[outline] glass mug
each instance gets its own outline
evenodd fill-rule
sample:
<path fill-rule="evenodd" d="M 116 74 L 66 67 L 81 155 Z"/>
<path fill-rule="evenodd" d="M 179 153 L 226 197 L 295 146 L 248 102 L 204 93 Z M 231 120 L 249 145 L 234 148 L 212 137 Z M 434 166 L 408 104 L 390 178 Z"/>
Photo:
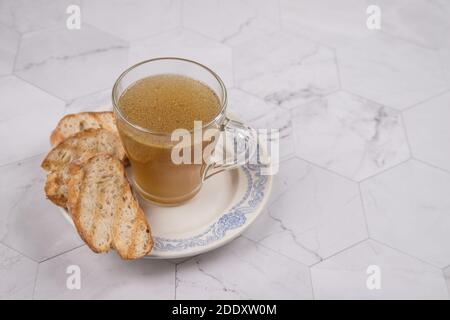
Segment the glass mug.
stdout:
<path fill-rule="evenodd" d="M 133 182 L 137 190 L 143 198 L 159 205 L 170 206 L 178 205 L 192 198 L 200 191 L 203 181 L 215 174 L 244 164 L 256 150 L 257 142 L 255 131 L 248 126 L 238 121 L 230 119 L 226 114 L 227 108 L 227 93 L 223 82 L 218 75 L 204 65 L 190 60 L 179 58 L 166 57 L 143 61 L 129 68 L 121 74 L 115 83 L 112 92 L 113 106 L 119 134 L 130 162 Z M 208 86 L 218 97 L 220 104 L 219 109 L 213 120 L 201 127 L 201 133 L 209 129 L 216 129 L 217 134 L 209 141 L 200 141 L 196 139 L 189 139 L 193 151 L 195 143 L 202 143 L 202 150 L 211 143 L 214 149 L 221 135 L 228 133 L 232 135 L 234 140 L 233 147 L 240 146 L 237 153 L 246 155 L 244 160 L 241 156 L 224 162 L 215 160 L 212 156 L 203 156 L 199 163 L 175 163 L 172 159 L 172 150 L 180 141 L 172 141 L 172 133 L 158 132 L 143 128 L 128 120 L 121 110 L 119 103 L 119 99 L 126 89 L 137 81 L 147 77 L 162 74 L 173 74 L 185 76 L 199 81 Z M 187 131 L 191 137 L 195 135 L 194 130 Z M 228 142 L 225 149 L 230 148 Z"/>

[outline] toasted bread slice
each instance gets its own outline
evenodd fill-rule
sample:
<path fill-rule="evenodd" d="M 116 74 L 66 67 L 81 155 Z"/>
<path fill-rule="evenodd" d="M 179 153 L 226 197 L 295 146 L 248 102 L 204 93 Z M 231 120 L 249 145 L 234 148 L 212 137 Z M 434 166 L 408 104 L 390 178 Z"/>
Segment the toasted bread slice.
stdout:
<path fill-rule="evenodd" d="M 50 200 L 55 204 L 61 207 L 66 207 L 67 199 L 67 194 L 68 190 L 67 189 L 68 183 L 70 179 L 69 169 L 69 165 L 65 165 L 62 169 L 54 171 L 49 173 L 46 180 L 44 189 L 47 197 Z"/>
<path fill-rule="evenodd" d="M 118 133 L 116 124 L 116 120 L 115 116 L 113 112 L 96 112 L 94 113 L 98 120 L 102 128 Z"/>
<path fill-rule="evenodd" d="M 51 144 L 53 147 L 57 145 L 69 137 L 73 136 L 77 133 L 87 129 L 98 129 L 103 128 L 111 131 L 117 133 L 117 129 L 115 123 L 115 118 L 113 112 L 83 112 L 75 114 L 70 114 L 63 117 L 58 123 L 58 124 L 51 134 L 50 139 Z"/>
<path fill-rule="evenodd" d="M 54 171 L 62 169 L 66 165 L 72 162 L 78 162 L 82 163 L 91 157 L 97 154 L 102 153 L 110 154 L 116 156 L 119 160 L 124 161 L 125 159 L 125 151 L 117 134 L 105 129 L 87 129 L 76 134 L 68 138 L 56 146 L 48 153 L 41 166 L 47 171 Z"/>
<path fill-rule="evenodd" d="M 71 164 L 69 169 L 70 179 L 68 186 L 68 207 L 77 230 L 81 237 L 93 251 L 98 253 L 107 252 L 112 248 L 116 249 L 123 259 L 135 259 L 146 255 L 153 248 L 153 242 L 149 225 L 142 210 L 133 196 L 128 182 L 126 178 L 123 164 L 112 155 L 98 155 L 91 158 L 81 165 L 77 164 Z"/>
<path fill-rule="evenodd" d="M 54 148 L 45 159 L 42 165 L 45 170 L 52 171 L 48 174 L 45 186 L 45 192 L 48 199 L 58 206 L 65 207 L 67 200 L 67 184 L 69 180 L 68 163 L 74 161 L 81 163 L 90 157 L 99 153 L 109 153 L 115 155 L 123 160 L 124 156 L 124 152 L 121 144 L 118 138 L 110 132 L 104 129 L 88 129 L 69 138 L 63 143 Z"/>

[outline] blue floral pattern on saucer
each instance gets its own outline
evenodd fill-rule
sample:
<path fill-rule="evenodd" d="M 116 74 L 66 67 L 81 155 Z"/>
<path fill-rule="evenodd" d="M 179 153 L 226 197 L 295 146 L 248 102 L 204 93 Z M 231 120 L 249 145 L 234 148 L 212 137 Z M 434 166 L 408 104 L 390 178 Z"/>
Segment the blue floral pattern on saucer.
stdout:
<path fill-rule="evenodd" d="M 190 248 L 206 246 L 215 242 L 223 238 L 228 231 L 241 227 L 247 220 L 247 216 L 253 212 L 263 200 L 267 185 L 268 176 L 261 174 L 261 166 L 248 164 L 241 168 L 245 174 L 247 181 L 246 191 L 243 196 L 236 205 L 226 212 L 215 222 L 203 232 L 193 237 L 182 239 L 173 239 L 158 237 L 154 237 L 154 248 L 161 252 L 186 250 Z"/>

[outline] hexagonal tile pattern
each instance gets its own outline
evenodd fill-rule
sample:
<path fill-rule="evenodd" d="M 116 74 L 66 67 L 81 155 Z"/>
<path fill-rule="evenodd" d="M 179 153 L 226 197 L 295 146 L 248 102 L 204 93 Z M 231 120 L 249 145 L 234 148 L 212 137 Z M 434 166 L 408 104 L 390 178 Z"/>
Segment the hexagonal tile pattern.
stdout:
<path fill-rule="evenodd" d="M 37 268 L 37 263 L 25 257 L 11 249 L 1 244 L 0 245 L 0 299 L 31 299 L 33 292 L 35 279 Z"/>
<path fill-rule="evenodd" d="M 180 25 L 181 21 L 181 0 L 166 1 L 162 0 L 133 0 L 124 2 L 119 0 L 82 0 L 82 10 L 83 18 L 86 22 L 107 32 L 129 41 L 143 38 L 147 36 L 154 35 L 174 28 Z"/>
<path fill-rule="evenodd" d="M 369 233 L 371 237 L 423 260 L 442 268 L 450 265 L 450 235 L 448 231 L 450 227 L 450 198 L 447 193 L 450 188 L 450 174 L 412 160 L 406 163 L 375 177 L 363 182 L 361 186 L 369 228 Z"/>
<path fill-rule="evenodd" d="M 22 253 L 36 261 L 41 261 L 84 244 L 74 229 L 65 219 L 62 215 L 59 208 L 46 199 L 43 188 L 46 174 L 39 166 L 44 156 L 39 156 L 10 165 L 0 167 L 0 174 L 2 178 L 0 182 L 0 241 Z"/>
<path fill-rule="evenodd" d="M 283 27 L 298 34 L 303 35 L 320 42 L 335 47 L 344 46 L 352 43 L 373 34 L 373 31 L 369 30 L 366 25 L 366 10 L 369 4 L 372 4 L 377 1 L 345 0 L 336 1 L 330 0 L 300 1 L 296 0 L 281 0 L 281 17 Z"/>
<path fill-rule="evenodd" d="M 56 1 L 48 0 L 36 0 L 32 1 L 26 0 L 2 0 L 0 3 L 0 22 L 12 28 L 21 33 L 25 33 L 39 30 L 56 28 L 58 27 L 66 27 L 66 21 L 69 16 L 66 12 L 69 5 L 79 5 L 79 0 L 60 0 Z"/>
<path fill-rule="evenodd" d="M 169 56 L 176 57 L 180 57 L 197 61 L 209 67 L 219 75 L 225 83 L 228 88 L 232 87 L 233 83 L 232 70 L 232 55 L 231 48 L 218 42 L 212 40 L 193 32 L 181 29 L 177 29 L 172 31 L 142 40 L 131 43 L 129 59 L 129 64 L 131 65 L 141 61 L 146 60 L 151 58 Z"/>
<path fill-rule="evenodd" d="M 340 71 L 342 87 L 351 92 L 385 105 L 398 109 L 403 109 L 425 100 L 448 89 L 445 77 L 436 52 L 420 47 L 390 36 L 378 34 L 361 41 L 352 46 L 337 50 L 337 54 Z"/>
<path fill-rule="evenodd" d="M 176 299 L 311 299 L 312 295 L 308 268 L 301 264 L 267 249 L 247 239 L 239 238 L 228 245 L 213 252 L 196 257 L 177 266 Z"/>
<path fill-rule="evenodd" d="M 450 21 L 448 18 L 450 15 L 450 3 L 444 0 L 440 1 L 415 0 L 407 1 L 375 0 L 374 2 L 378 4 L 382 11 L 382 24 L 381 29 L 385 32 L 400 38 L 406 39 L 417 44 L 431 48 L 438 48 L 445 44 L 450 44 L 448 36 L 450 29 Z"/>
<path fill-rule="evenodd" d="M 450 150 L 449 146 L 450 136 L 450 129 L 449 125 L 450 115 L 450 93 L 447 93 L 426 102 L 416 107 L 406 111 L 404 115 L 405 124 L 407 129 L 409 141 L 412 149 L 413 156 L 417 158 L 431 163 L 445 169 L 450 170 Z"/>
<path fill-rule="evenodd" d="M 345 176 L 358 181 L 370 176 L 408 159 L 410 155 L 400 113 L 362 98 L 341 91 L 303 105 L 293 110 L 293 122 L 295 137 L 296 154 L 300 157 L 339 173 Z"/>
<path fill-rule="evenodd" d="M 222 299 L 448 299 L 450 295 L 450 161 L 448 120 L 450 116 L 450 0 L 314 0 L 213 0 L 59 0 L 0 0 L 0 142 L 0 295 L 0 299 L 32 299 L 69 299 Z M 253 127 L 280 130 L 279 171 L 273 178 L 272 193 L 261 215 L 238 239 L 221 248 L 199 256 L 171 261 L 154 260 L 122 261 L 115 252 L 98 256 L 87 247 L 53 204 L 45 198 L 43 187 L 46 173 L 39 166 L 49 147 L 48 136 L 63 113 L 111 109 L 111 87 L 120 73 L 133 63 L 161 56 L 177 56 L 195 60 L 208 66 L 224 78 L 228 91 L 228 110 Z M 81 30 L 68 30 L 65 23 L 70 15 L 66 10 L 70 4 L 81 5 Z M 366 25 L 368 5 L 378 5 L 381 10 L 381 30 L 369 30 Z M 81 290 L 67 289 L 67 267 L 77 265 L 81 271 Z M 381 289 L 370 291 L 367 285 L 377 267 L 381 274 Z"/>
<path fill-rule="evenodd" d="M 278 172 L 272 177 L 272 188 L 266 209 L 272 205 L 274 201 L 278 200 L 284 193 L 291 189 L 294 185 L 298 183 L 302 180 L 309 174 L 313 167 L 304 161 L 294 157 L 286 160 L 281 161 Z M 248 231 L 252 231 L 251 227 Z"/>
<path fill-rule="evenodd" d="M 51 93 L 61 98 L 68 100 L 111 87 L 117 77 L 126 68 L 128 47 L 127 43 L 108 34 L 88 26 L 84 26 L 79 30 L 58 29 L 27 34 L 23 36 L 14 72 L 22 78 Z"/>
<path fill-rule="evenodd" d="M 329 49 L 308 40 L 294 36 L 285 32 L 282 32 L 260 37 L 235 47 L 233 52 L 234 62 L 234 74 L 237 87 L 254 94 L 267 101 L 287 108 L 291 108 L 339 89 L 339 83 L 334 53 Z"/>
<path fill-rule="evenodd" d="M 1 123 L 0 130 L 0 138 L 2 142 L 2 152 L 0 155 L 0 165 L 23 159 L 47 151 L 49 147 L 49 135 L 64 111 L 64 102 L 21 80 L 13 76 L 0 77 L 0 109 L 1 113 L 0 118 Z"/>
<path fill-rule="evenodd" d="M 10 74 L 13 70 L 15 57 L 17 52 L 20 39 L 20 34 L 9 28 L 2 25 L 0 25 L 0 76 Z"/>
<path fill-rule="evenodd" d="M 247 122 L 251 126 L 256 129 L 270 129 L 278 130 L 279 136 L 279 155 L 271 154 L 272 162 L 288 159 L 294 155 L 294 136 L 291 117 L 290 113 L 286 110 L 279 107 L 276 107 L 264 114 Z"/>
<path fill-rule="evenodd" d="M 95 254 L 88 247 L 84 246 L 42 263 L 39 268 L 34 299 L 86 299 L 90 300 L 99 299 L 172 299 L 174 295 L 174 278 L 175 266 L 169 262 L 144 259 L 132 261 L 123 261 L 113 252 L 106 254 Z M 69 276 L 66 272 L 68 267 L 73 265 L 79 266 L 81 289 L 67 289 L 66 282 Z"/>
<path fill-rule="evenodd" d="M 281 194 L 268 208 L 267 212 L 254 223 L 244 235 L 263 245 L 303 263 L 310 265 L 318 262 L 343 249 L 367 238 L 367 234 L 359 190 L 357 184 L 294 158 L 287 163 L 291 172 L 296 172 L 295 182 L 286 181 L 291 185 L 284 191 L 275 189 L 275 193 Z M 280 188 L 278 183 L 273 188 Z"/>
<path fill-rule="evenodd" d="M 274 0 L 263 1 L 251 0 L 220 0 L 216 1 L 202 0 L 185 0 L 183 8 L 183 25 L 191 29 L 224 43 L 234 45 L 242 43 L 262 34 L 270 34 L 280 29 L 278 1 Z M 205 12 L 205 9 L 209 14 L 197 14 L 200 12 Z"/>
<path fill-rule="evenodd" d="M 316 299 L 449 299 L 442 271 L 423 262 L 373 241 L 368 240 L 312 267 L 311 272 L 314 291 Z M 374 283 L 379 274 L 379 289 L 369 289 L 368 283 Z"/>

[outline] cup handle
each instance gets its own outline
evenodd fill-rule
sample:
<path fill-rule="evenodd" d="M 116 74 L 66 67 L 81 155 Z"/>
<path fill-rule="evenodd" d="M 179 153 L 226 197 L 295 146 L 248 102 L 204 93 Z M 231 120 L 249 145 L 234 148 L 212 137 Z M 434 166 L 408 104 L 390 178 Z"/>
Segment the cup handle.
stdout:
<path fill-rule="evenodd" d="M 257 149 L 257 137 L 256 130 L 239 121 L 233 120 L 227 117 L 226 118 L 220 128 L 220 138 L 225 145 L 222 144 L 222 148 L 229 149 L 229 142 L 231 141 L 226 138 L 231 136 L 233 141 L 233 148 L 232 159 L 222 155 L 223 162 L 215 160 L 210 163 L 205 170 L 203 181 L 218 173 L 231 169 L 239 167 L 247 163 L 254 155 Z M 225 150 L 224 152 L 227 156 L 230 150 Z"/>

